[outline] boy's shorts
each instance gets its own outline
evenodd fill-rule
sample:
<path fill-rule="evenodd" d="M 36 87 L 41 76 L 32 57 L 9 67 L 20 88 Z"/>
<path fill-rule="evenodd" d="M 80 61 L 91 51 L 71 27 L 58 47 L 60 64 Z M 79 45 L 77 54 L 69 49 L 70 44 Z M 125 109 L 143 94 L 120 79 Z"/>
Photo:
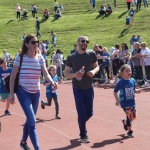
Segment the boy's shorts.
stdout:
<path fill-rule="evenodd" d="M 126 22 L 126 25 L 129 25 L 131 23 Z"/>
<path fill-rule="evenodd" d="M 2 101 L 6 99 L 6 98 L 10 96 L 10 93 L 1 93 L 0 96 L 0 101 Z"/>

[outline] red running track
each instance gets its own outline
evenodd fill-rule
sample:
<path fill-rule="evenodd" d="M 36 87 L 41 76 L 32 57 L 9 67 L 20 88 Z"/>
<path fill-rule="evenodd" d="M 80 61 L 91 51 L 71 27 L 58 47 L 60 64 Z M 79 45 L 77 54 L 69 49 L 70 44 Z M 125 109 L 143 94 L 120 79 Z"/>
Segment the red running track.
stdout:
<path fill-rule="evenodd" d="M 92 143 L 85 144 L 81 144 L 78 140 L 79 140 L 79 130 L 77 120 L 77 116 L 72 90 L 71 84 L 60 84 L 59 87 L 59 95 L 60 115 L 63 119 L 57 120 L 55 118 L 55 108 L 53 102 L 51 107 L 46 107 L 45 111 L 39 106 L 37 117 L 37 128 L 41 150 L 92 150 L 96 149 L 105 150 L 150 150 L 150 92 L 143 92 L 140 94 L 136 94 L 137 111 L 138 113 L 137 119 L 133 122 L 134 138 L 127 138 L 126 133 L 123 128 L 121 121 L 122 118 L 125 117 L 124 113 L 121 108 L 115 106 L 115 101 L 113 95 L 113 89 L 109 89 L 95 88 L 94 112 L 94 116 L 87 122 L 88 135 Z M 20 106 L 18 101 L 16 99 L 16 104 L 10 107 L 10 111 L 12 112 L 12 116 L 4 116 L 5 103 L 0 103 L 0 120 L 2 124 L 2 129 L 0 133 L 0 150 L 20 150 L 19 144 L 21 139 L 22 133 L 23 124 L 25 121 L 25 117 L 23 112 Z M 45 87 L 41 84 L 41 98 L 46 100 L 45 93 Z M 28 144 L 32 150 L 33 148 L 29 138 L 28 140 Z"/>

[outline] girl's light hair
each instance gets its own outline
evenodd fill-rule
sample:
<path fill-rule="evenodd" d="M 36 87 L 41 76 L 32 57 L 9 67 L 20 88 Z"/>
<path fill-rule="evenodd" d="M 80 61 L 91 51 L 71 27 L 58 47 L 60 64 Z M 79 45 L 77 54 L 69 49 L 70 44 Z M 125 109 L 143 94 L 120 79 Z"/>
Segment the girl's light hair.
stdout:
<path fill-rule="evenodd" d="M 53 68 L 56 69 L 57 68 L 56 65 L 50 65 L 50 67 L 48 69 L 49 73 Z"/>
<path fill-rule="evenodd" d="M 108 48 L 107 47 L 103 47 L 103 49 L 105 49 L 108 53 Z"/>
<path fill-rule="evenodd" d="M 123 64 L 119 70 L 119 76 L 123 77 L 122 76 L 122 72 L 127 68 L 130 68 L 131 70 L 131 68 L 128 64 L 124 64 L 124 66 Z"/>
<path fill-rule="evenodd" d="M 141 46 L 146 47 L 147 46 L 146 42 L 143 42 L 142 41 Z"/>

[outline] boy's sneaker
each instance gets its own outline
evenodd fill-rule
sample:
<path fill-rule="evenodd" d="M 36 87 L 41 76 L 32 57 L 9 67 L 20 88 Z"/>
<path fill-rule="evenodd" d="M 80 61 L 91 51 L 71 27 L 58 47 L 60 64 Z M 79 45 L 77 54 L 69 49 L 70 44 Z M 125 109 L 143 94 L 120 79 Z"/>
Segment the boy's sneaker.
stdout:
<path fill-rule="evenodd" d="M 90 143 L 90 141 L 88 137 L 89 136 L 85 136 L 83 139 L 81 136 L 80 141 L 82 143 Z"/>
<path fill-rule="evenodd" d="M 128 130 L 127 125 L 123 122 L 125 122 L 125 119 L 122 119 L 123 126 L 125 131 L 127 131 Z"/>
<path fill-rule="evenodd" d="M 56 115 L 56 119 L 60 119 L 62 118 L 58 115 Z"/>
<path fill-rule="evenodd" d="M 127 136 L 130 138 L 133 138 L 134 137 L 133 132 L 134 131 L 129 130 L 131 131 L 127 132 Z"/>
<path fill-rule="evenodd" d="M 31 150 L 27 144 L 28 143 L 24 143 L 24 145 L 21 140 L 20 145 L 20 147 L 24 150 Z"/>
<path fill-rule="evenodd" d="M 5 115 L 11 115 L 11 112 L 7 110 L 5 110 Z"/>
<path fill-rule="evenodd" d="M 41 108 L 44 109 L 45 109 L 45 107 L 44 100 L 41 100 Z"/>

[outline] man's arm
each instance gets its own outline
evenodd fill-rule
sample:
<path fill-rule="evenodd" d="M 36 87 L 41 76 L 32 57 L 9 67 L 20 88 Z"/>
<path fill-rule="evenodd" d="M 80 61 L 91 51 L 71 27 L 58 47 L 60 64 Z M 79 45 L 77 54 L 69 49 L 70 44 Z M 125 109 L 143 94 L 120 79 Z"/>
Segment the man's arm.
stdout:
<path fill-rule="evenodd" d="M 93 65 L 94 69 L 90 71 L 86 72 L 88 73 L 86 74 L 92 78 L 99 70 L 99 66 L 97 60 Z"/>
<path fill-rule="evenodd" d="M 65 70 L 64 73 L 65 77 L 70 78 L 70 79 L 75 78 L 82 77 L 83 75 L 84 74 L 79 71 L 75 72 L 77 73 L 71 73 L 71 71 L 70 73 L 71 67 L 65 66 Z"/>

